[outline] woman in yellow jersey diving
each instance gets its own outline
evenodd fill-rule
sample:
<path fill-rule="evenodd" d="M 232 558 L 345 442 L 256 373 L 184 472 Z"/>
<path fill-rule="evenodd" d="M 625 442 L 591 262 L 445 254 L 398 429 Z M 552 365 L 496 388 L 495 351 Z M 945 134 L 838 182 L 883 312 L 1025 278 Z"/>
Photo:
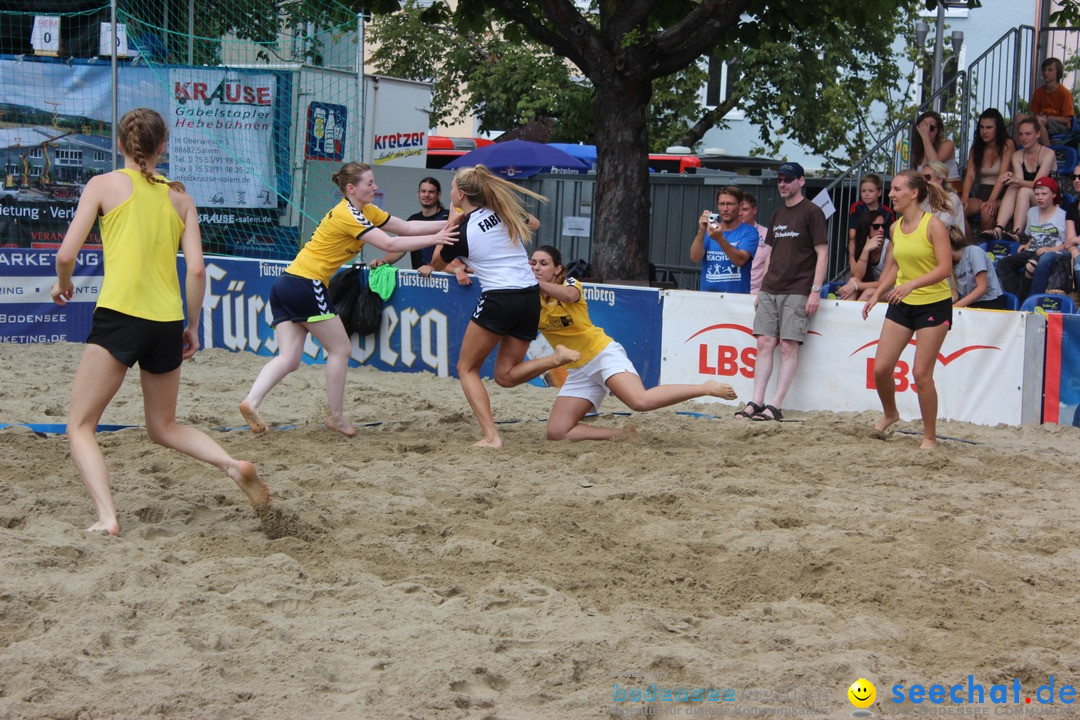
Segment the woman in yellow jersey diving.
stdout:
<path fill-rule="evenodd" d="M 559 344 L 580 353 L 580 358 L 568 365 L 567 378 L 556 399 L 547 423 L 547 437 L 552 440 L 605 440 L 625 435 L 634 431 L 595 427 L 581 422 L 588 412 L 598 409 L 606 394 L 613 394 L 634 411 L 654 410 L 698 397 L 710 396 L 731 400 L 737 398 L 734 390 L 726 383 L 711 381 L 699 384 L 669 384 L 646 389 L 622 346 L 590 321 L 586 300 L 576 279 L 566 279 L 560 251 L 546 244 L 533 252 L 530 262 L 541 291 L 541 314 L 539 330 L 553 347 Z"/>
<path fill-rule="evenodd" d="M 98 521 L 87 530 L 118 535 L 120 531 L 110 487 L 109 473 L 95 433 L 102 414 L 122 384 L 128 369 L 139 362 L 147 433 L 153 441 L 218 467 L 237 483 L 254 507 L 269 501 L 269 491 L 250 462 L 235 460 L 209 436 L 194 428 L 177 424 L 175 416 L 182 360 L 191 358 L 199 348 L 198 329 L 205 288 L 205 272 L 196 206 L 181 183 L 168 181 L 155 170 L 166 145 L 167 129 L 162 117 L 151 109 L 139 108 L 126 113 L 119 123 L 118 138 L 125 168 L 91 178 L 83 191 L 75 214 L 56 257 L 57 280 L 50 293 L 54 301 L 63 305 L 74 296 L 72 277 L 78 254 L 95 222 L 99 220 L 104 254 L 105 274 L 87 343 L 73 382 L 67 432 L 73 460 L 95 503 Z M 183 252 L 187 269 L 185 281 L 188 321 L 186 327 L 175 258 L 179 246 Z"/>
<path fill-rule="evenodd" d="M 257 411 L 266 394 L 280 381 L 299 366 L 308 332 L 322 345 L 326 355 L 325 372 L 329 411 L 326 426 L 351 438 L 357 431 L 344 415 L 344 395 L 351 345 L 350 338 L 329 297 L 328 286 L 331 278 L 342 265 L 351 261 L 367 243 L 386 252 L 403 252 L 454 242 L 456 219 L 432 221 L 407 221 L 390 215 L 373 204 L 377 187 L 371 167 L 351 161 L 331 177 L 344 198 L 326 214 L 308 241 L 274 284 L 269 299 L 279 352 L 261 371 L 240 406 L 240 411 L 251 430 L 260 433 L 269 429 Z M 405 237 L 390 237 L 383 229 Z"/>
<path fill-rule="evenodd" d="M 879 285 L 865 303 L 862 313 L 864 320 L 881 297 L 889 303 L 878 343 L 874 367 L 874 379 L 884 414 L 875 426 L 876 431 L 883 432 L 900 419 L 895 399 L 894 371 L 901 354 L 914 335 L 916 346 L 913 371 L 923 425 L 922 450 L 937 447 L 936 426 L 938 399 L 933 376 L 939 353 L 952 322 L 952 298 L 948 280 L 952 267 L 951 247 L 947 231 L 942 221 L 921 209 L 920 205 L 931 191 L 925 179 L 917 172 L 909 170 L 898 174 L 893 180 L 889 197 L 899 219 L 892 225 L 892 236 Z"/>

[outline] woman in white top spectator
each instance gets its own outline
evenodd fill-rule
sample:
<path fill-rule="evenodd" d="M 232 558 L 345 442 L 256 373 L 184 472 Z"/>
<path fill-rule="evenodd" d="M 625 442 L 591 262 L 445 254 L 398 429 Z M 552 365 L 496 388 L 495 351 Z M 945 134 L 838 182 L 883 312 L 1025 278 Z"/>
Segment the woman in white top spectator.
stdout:
<path fill-rule="evenodd" d="M 942 162 L 932 161 L 925 164 L 922 168 L 922 175 L 927 182 L 934 183 L 941 187 L 945 192 L 947 205 L 940 208 L 934 208 L 930 210 L 949 227 L 956 227 L 966 236 L 966 225 L 962 201 L 951 185 L 947 181 L 948 170 Z"/>

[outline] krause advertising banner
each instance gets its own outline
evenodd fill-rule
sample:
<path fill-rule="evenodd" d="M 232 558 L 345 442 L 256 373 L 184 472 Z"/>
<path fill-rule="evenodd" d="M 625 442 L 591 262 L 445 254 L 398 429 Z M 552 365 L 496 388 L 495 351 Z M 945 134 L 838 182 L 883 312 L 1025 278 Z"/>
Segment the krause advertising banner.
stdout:
<path fill-rule="evenodd" d="M 172 90 L 169 109 L 170 141 L 170 178 L 185 183 L 199 208 L 276 208 L 276 168 L 272 155 L 275 112 L 275 76 L 269 73 L 257 74 L 232 70 L 183 68 L 170 70 L 169 77 Z"/>
<path fill-rule="evenodd" d="M 479 296 L 479 283 L 461 287 L 453 277 L 441 273 L 425 279 L 412 271 L 399 271 L 394 293 L 384 307 L 380 332 L 364 337 L 353 336 L 352 361 L 392 372 L 429 372 L 442 376 L 455 376 L 461 340 Z M 74 301 L 63 307 L 52 303 L 49 293 L 55 278 L 55 251 L 0 249 L 0 342 L 84 341 L 90 330 L 92 312 L 103 277 L 102 252 L 86 250 L 79 254 Z M 200 327 L 202 346 L 252 352 L 270 357 L 277 352 L 268 300 L 272 284 L 288 264 L 284 262 L 208 256 L 206 260 L 207 288 Z M 658 377 L 660 304 L 656 290 L 587 285 L 591 318 L 624 345 L 647 386 L 655 383 Z M 324 363 L 322 348 L 308 337 L 303 356 L 307 363 Z M 535 342 L 529 356 L 547 353 L 544 342 Z M 493 357 L 482 368 L 482 375 L 492 376 Z M 185 265 L 181 256 L 177 262 L 182 279 Z"/>
<path fill-rule="evenodd" d="M 163 115 L 170 130 L 170 144 L 159 170 L 186 183 L 198 204 L 205 235 L 212 237 L 217 226 L 242 227 L 278 225 L 277 193 L 289 195 L 288 154 L 275 149 L 288 147 L 291 85 L 288 74 L 224 70 L 193 71 L 197 76 L 178 77 L 179 87 L 166 81 L 170 74 L 159 68 L 120 66 L 117 105 L 121 114 L 135 107 L 151 107 Z M 88 179 L 113 169 L 111 133 L 111 74 L 108 64 L 65 63 L 26 58 L 22 61 L 0 59 L 0 105 L 4 113 L 0 139 L 0 247 L 56 247 L 61 241 Z M 100 244 L 95 230 L 87 242 Z M 269 125 L 273 130 L 254 130 L 255 126 Z M 186 98 L 182 103 L 174 96 L 178 92 Z M 240 117 L 216 117 L 219 112 Z M 225 140 L 244 136 L 243 142 Z"/>
<path fill-rule="evenodd" d="M 1005 424 L 1020 425 L 1021 414 L 1025 313 L 972 310 L 954 311 L 954 323 L 940 352 L 934 375 L 939 397 L 939 417 L 986 425 Z M 674 291 L 667 291 L 663 309 L 662 382 L 698 382 L 715 378 L 732 384 L 742 402 L 752 397 L 757 342 L 752 333 L 754 315 L 753 296 Z M 783 405 L 794 410 L 880 411 L 880 404 L 873 379 L 874 358 L 886 307 L 880 302 L 865 321 L 861 318 L 862 302 L 823 301 L 804 344 L 799 349 L 797 375 Z M 918 397 L 912 371 L 914 343 L 905 350 L 893 372 L 899 412 L 904 420 L 919 419 Z M 766 401 L 772 396 L 781 363 L 777 349 Z"/>

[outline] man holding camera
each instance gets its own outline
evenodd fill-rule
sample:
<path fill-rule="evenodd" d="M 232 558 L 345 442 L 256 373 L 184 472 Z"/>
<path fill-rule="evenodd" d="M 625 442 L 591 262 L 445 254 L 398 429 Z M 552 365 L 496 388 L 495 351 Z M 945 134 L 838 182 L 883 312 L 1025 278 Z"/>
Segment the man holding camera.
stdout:
<path fill-rule="evenodd" d="M 740 222 L 739 213 L 744 194 L 738 187 L 728 186 L 720 189 L 717 194 L 717 213 L 703 211 L 699 219 L 699 227 L 690 249 L 690 261 L 702 263 L 700 290 L 709 292 L 750 293 L 752 259 L 758 250 L 759 236 L 754 227 Z"/>

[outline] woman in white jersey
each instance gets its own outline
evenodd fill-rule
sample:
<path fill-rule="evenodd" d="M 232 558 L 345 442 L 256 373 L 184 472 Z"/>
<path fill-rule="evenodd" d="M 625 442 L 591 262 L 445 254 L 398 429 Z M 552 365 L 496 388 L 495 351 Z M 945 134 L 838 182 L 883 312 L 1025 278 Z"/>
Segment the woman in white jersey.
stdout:
<path fill-rule="evenodd" d="M 567 377 L 553 406 L 547 425 L 547 438 L 553 440 L 605 440 L 625 435 L 627 430 L 595 427 L 582 422 L 586 414 L 599 408 L 606 395 L 613 394 L 634 411 L 649 411 L 706 395 L 734 401 L 736 394 L 730 385 L 715 380 L 699 384 L 672 384 L 646 389 L 623 347 L 590 321 L 587 303 L 579 283 L 573 278 L 567 279 L 559 250 L 545 244 L 532 253 L 531 265 L 540 289 L 542 302 L 539 330 L 553 347 L 560 343 L 581 355 L 569 364 Z"/>
<path fill-rule="evenodd" d="M 94 314 L 91 332 L 74 378 L 67 430 L 72 458 L 92 497 L 99 520 L 86 530 L 117 535 L 121 532 L 112 496 L 108 469 L 95 435 L 99 420 L 133 365 L 139 363 L 147 433 L 154 442 L 220 468 L 244 491 L 253 507 L 268 502 L 270 493 L 250 462 L 235 460 L 209 436 L 194 428 L 178 424 L 175 416 L 182 360 L 192 358 L 199 347 L 198 331 L 205 288 L 205 272 L 196 206 L 180 182 L 170 182 L 155 170 L 167 141 L 167 128 L 162 117 L 153 110 L 139 107 L 123 115 L 118 128 L 119 147 L 124 157 L 124 168 L 92 178 L 83 191 L 74 217 L 56 256 L 57 280 L 50 295 L 61 306 L 73 298 L 72 276 L 78 255 L 96 220 L 100 225 L 106 272 Z M 177 248 L 182 249 L 186 267 L 187 322 L 185 326 L 176 261 Z"/>
<path fill-rule="evenodd" d="M 482 293 L 464 335 L 457 368 L 462 388 L 483 432 L 483 438 L 473 445 L 480 447 L 501 448 L 502 444 L 493 416 L 489 397 L 480 377 L 480 369 L 492 350 L 498 346 L 494 369 L 494 379 L 500 386 L 511 387 L 524 383 L 550 370 L 578 359 L 577 352 L 556 346 L 553 356 L 524 361 L 530 342 L 536 337 L 540 311 L 539 287 L 530 267 L 525 245 L 540 222 L 523 210 L 519 194 L 546 200 L 541 196 L 497 177 L 484 165 L 459 170 L 452 183 L 450 195 L 452 207 L 463 213 L 458 226 L 458 241 L 455 245 L 436 248 L 431 262 L 435 270 L 443 270 L 455 257 L 464 260 L 480 282 Z"/>

